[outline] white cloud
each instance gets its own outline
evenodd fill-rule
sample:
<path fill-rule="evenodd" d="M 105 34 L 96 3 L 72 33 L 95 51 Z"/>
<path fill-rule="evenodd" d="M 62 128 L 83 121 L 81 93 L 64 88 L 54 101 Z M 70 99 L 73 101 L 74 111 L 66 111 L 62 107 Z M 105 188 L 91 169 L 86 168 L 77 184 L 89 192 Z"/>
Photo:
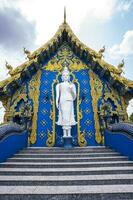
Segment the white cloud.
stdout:
<path fill-rule="evenodd" d="M 130 31 L 127 31 L 124 35 L 122 40 L 120 44 L 114 44 L 109 50 L 109 54 L 112 59 L 117 59 L 123 56 L 126 57 L 132 55 L 133 55 L 133 30 L 128 30 Z"/>
<path fill-rule="evenodd" d="M 20 8 L 22 12 L 28 19 L 29 20 L 33 20 L 36 22 L 37 28 L 37 39 L 36 43 L 39 45 L 48 40 L 52 37 L 55 32 L 60 24 L 63 22 L 63 9 L 65 5 L 67 9 L 67 20 L 68 22 L 71 26 L 74 31 L 77 32 L 81 22 L 87 14 L 89 21 L 91 18 L 95 18 L 100 21 L 105 21 L 110 19 L 114 12 L 116 3 L 117 3 L 117 0 L 99 0 L 101 1 L 93 0 L 70 0 L 55 0 L 57 1 L 49 0 L 50 1 L 44 0 L 19 0 L 16 5 Z"/>
<path fill-rule="evenodd" d="M 132 0 L 126 1 L 128 0 L 124 1 L 121 1 L 118 6 L 118 11 L 122 11 L 121 12 L 125 11 L 125 12 L 129 11 L 129 10 L 131 7 L 133 3 L 133 1 Z"/>
<path fill-rule="evenodd" d="M 58 27 L 63 21 L 63 14 L 64 6 L 66 6 L 67 10 L 67 20 L 70 25 L 76 34 L 77 34 L 78 30 L 79 30 L 80 24 L 84 19 L 87 15 L 89 21 L 90 20 L 94 18 L 100 21 L 100 23 L 109 20 L 112 16 L 113 14 L 118 0 L 99 0 L 101 1 L 93 0 L 60 0 L 55 0 L 57 1 L 49 0 L 16 0 L 1 0 L 0 3 L 0 7 L 4 8 L 8 7 L 12 7 L 16 10 L 18 8 L 28 21 L 33 22 L 33 20 L 36 24 L 36 42 L 35 40 L 33 46 L 35 45 L 38 47 L 48 41 L 55 33 L 58 28 Z"/>
<path fill-rule="evenodd" d="M 97 18 L 97 19 L 105 21 L 111 18 L 114 12 L 114 9 L 117 1 L 115 0 L 111 1 L 113 0 L 105 0 L 101 1 L 91 1 L 92 3 L 91 8 L 90 6 L 91 13 L 92 11 L 91 16 L 94 15 L 92 16 Z"/>
<path fill-rule="evenodd" d="M 34 21 L 36 25 L 36 38 L 31 45 L 32 51 L 35 47 L 39 47 L 49 40 L 55 33 L 60 25 L 63 21 L 63 17 L 64 5 L 67 9 L 67 20 L 70 25 L 76 34 L 79 30 L 80 24 L 84 19 L 87 15 L 89 21 L 94 18 L 100 22 L 104 22 L 109 19 L 113 14 L 114 10 L 117 0 L 99 0 L 101 1 L 93 0 L 79 0 L 77 3 L 77 0 L 55 0 L 57 1 L 49 0 L 50 1 L 44 0 L 16 0 L 12 1 L 8 0 L 2 0 L 0 3 L 0 8 L 6 10 L 8 6 L 8 8 L 19 9 L 21 13 L 26 19 L 27 21 L 32 22 Z M 0 58 L 1 58 L 0 62 L 3 67 L 0 73 L 0 80 L 5 79 L 7 72 L 4 66 L 5 64 L 5 60 L 9 61 L 10 64 L 14 67 L 21 64 L 24 60 L 24 56 L 22 50 L 23 45 L 18 52 L 10 51 L 5 51 L 5 49 L 0 49 Z"/>
<path fill-rule="evenodd" d="M 23 63 L 24 61 L 25 63 L 25 57 L 23 52 L 24 51 L 20 49 L 20 52 L 13 52 L 9 51 L 9 52 L 4 50 L 3 48 L 0 48 L 0 56 L 1 58 L 0 63 L 1 67 L 0 74 L 0 81 L 1 81 L 8 77 L 10 75 L 7 75 L 8 71 L 5 66 L 5 61 L 8 61 L 9 64 L 12 65 L 13 69 L 14 68 Z"/>
<path fill-rule="evenodd" d="M 133 98 L 132 101 L 131 99 L 127 108 L 128 117 L 129 116 L 133 113 Z"/>

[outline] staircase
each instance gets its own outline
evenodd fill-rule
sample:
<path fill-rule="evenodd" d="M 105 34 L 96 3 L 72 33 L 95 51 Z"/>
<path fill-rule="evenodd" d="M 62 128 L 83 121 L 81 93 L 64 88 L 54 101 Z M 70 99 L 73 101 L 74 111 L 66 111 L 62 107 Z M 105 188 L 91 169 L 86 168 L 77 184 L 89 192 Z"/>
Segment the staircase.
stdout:
<path fill-rule="evenodd" d="M 12 158 L 8 159 L 7 162 L 0 164 L 0 200 L 46 200 L 87 200 L 91 199 L 100 200 L 115 200 L 128 199 L 133 200 L 133 162 L 128 160 L 126 157 L 122 156 L 118 153 L 104 147 L 89 147 L 87 148 L 74 148 L 70 149 L 58 148 L 28 148 L 23 150 L 17 154 Z"/>

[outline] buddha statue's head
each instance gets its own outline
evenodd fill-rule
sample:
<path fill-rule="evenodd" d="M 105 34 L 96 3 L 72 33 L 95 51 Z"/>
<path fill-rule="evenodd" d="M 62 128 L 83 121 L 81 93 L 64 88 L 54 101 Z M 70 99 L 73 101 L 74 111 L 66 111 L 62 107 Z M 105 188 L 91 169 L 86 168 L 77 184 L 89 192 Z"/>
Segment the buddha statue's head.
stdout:
<path fill-rule="evenodd" d="M 66 82 L 64 81 L 70 81 L 70 73 L 67 67 L 66 66 L 62 72 L 62 81 Z"/>

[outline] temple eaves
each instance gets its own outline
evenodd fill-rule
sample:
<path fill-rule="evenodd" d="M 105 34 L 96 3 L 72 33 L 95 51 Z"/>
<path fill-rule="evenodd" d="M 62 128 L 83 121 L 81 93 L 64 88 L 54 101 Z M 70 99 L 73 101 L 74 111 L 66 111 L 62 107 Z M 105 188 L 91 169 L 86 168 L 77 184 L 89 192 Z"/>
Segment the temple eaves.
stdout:
<path fill-rule="evenodd" d="M 133 81 L 128 80 L 124 77 L 118 75 L 119 71 L 119 69 L 110 64 L 103 60 L 103 56 L 102 55 L 103 49 L 101 49 L 97 52 L 94 50 L 88 47 L 79 40 L 70 27 L 66 21 L 66 9 L 64 6 L 64 22 L 62 23 L 57 31 L 53 37 L 46 43 L 38 49 L 33 52 L 33 53 L 28 52 L 27 56 L 28 60 L 26 62 L 14 69 L 10 71 L 11 77 L 8 78 L 0 82 L 0 91 L 4 92 L 4 88 L 10 85 L 17 84 L 18 84 L 19 80 L 25 74 L 29 71 L 29 67 L 34 70 L 39 68 L 41 61 L 49 59 L 53 52 L 56 52 L 63 42 L 63 41 L 67 41 L 68 42 L 70 47 L 73 49 L 74 53 L 86 62 L 90 61 L 93 66 L 93 71 L 94 69 L 99 67 L 99 69 L 98 70 L 103 72 L 103 70 L 105 74 L 109 75 L 110 80 L 112 80 L 118 84 L 123 85 L 121 86 L 125 88 L 123 89 L 128 91 L 128 90 L 132 88 L 133 88 Z"/>

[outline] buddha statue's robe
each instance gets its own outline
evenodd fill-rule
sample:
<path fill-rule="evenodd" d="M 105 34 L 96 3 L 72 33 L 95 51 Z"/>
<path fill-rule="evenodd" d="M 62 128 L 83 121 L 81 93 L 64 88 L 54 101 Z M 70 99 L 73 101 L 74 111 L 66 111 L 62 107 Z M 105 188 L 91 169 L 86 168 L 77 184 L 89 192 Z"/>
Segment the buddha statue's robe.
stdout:
<path fill-rule="evenodd" d="M 59 112 L 58 118 L 57 125 L 66 126 L 71 126 L 76 125 L 77 122 L 75 121 L 74 110 L 74 101 L 76 98 L 76 88 L 74 84 L 67 81 L 57 84 L 56 89 L 56 105 L 58 106 Z"/>

